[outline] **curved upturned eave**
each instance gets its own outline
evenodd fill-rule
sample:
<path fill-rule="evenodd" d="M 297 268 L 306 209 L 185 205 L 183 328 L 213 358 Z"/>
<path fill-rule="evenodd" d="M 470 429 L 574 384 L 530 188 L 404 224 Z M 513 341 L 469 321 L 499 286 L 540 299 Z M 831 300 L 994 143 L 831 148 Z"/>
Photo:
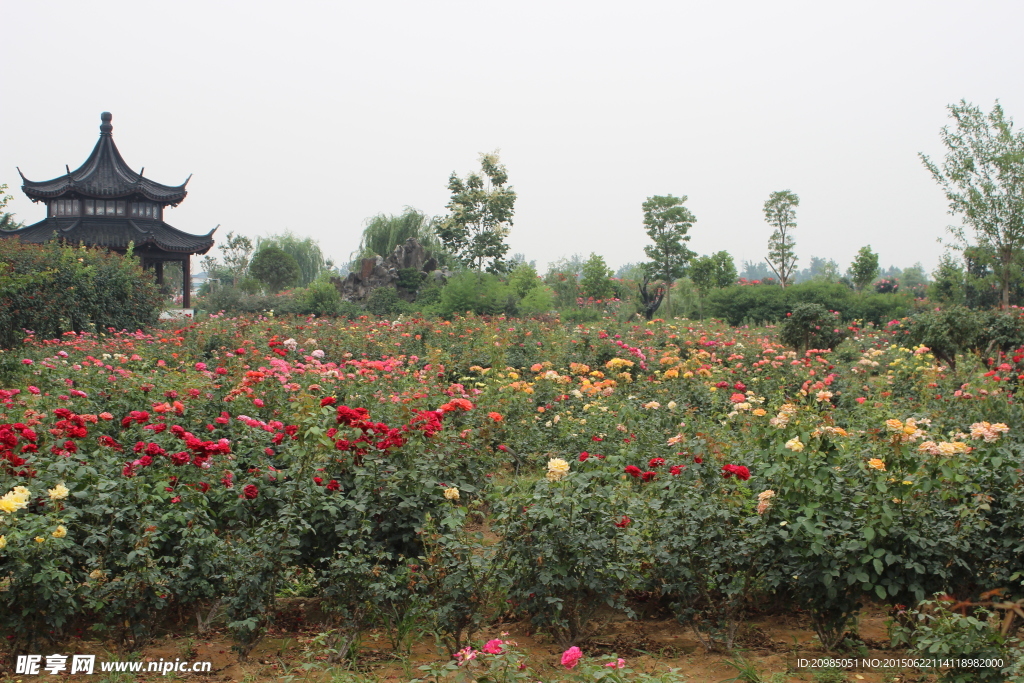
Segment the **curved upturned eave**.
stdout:
<path fill-rule="evenodd" d="M 31 181 L 19 172 L 23 181 L 22 190 L 33 202 L 55 198 L 71 193 L 86 198 L 111 199 L 124 198 L 136 195 L 161 204 L 175 206 L 187 196 L 186 187 L 188 180 L 178 186 L 167 186 L 144 177 L 130 168 L 120 154 L 110 134 L 101 134 L 91 154 L 79 168 L 64 175 L 45 181 Z"/>
<path fill-rule="evenodd" d="M 55 238 L 72 243 L 115 249 L 126 249 L 129 242 L 133 242 L 136 249 L 151 245 L 167 252 L 199 255 L 206 254 L 214 244 L 213 236 L 215 228 L 205 235 L 194 235 L 180 230 L 162 221 L 126 219 L 105 219 L 78 217 L 60 219 L 51 217 L 15 231 L 0 231 L 0 238 L 16 238 L 25 243 L 45 243 Z"/>

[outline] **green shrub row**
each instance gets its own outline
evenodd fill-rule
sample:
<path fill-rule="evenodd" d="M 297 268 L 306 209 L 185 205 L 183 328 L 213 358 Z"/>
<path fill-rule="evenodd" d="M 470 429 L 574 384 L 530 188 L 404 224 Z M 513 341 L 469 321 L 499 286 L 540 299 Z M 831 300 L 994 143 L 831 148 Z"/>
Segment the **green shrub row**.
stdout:
<path fill-rule="evenodd" d="M 858 293 L 843 285 L 818 282 L 807 282 L 785 288 L 769 285 L 738 285 L 715 290 L 708 294 L 704 303 L 705 316 L 724 319 L 732 326 L 782 321 L 799 303 L 816 303 L 831 311 L 837 311 L 844 321 L 859 320 L 881 324 L 907 316 L 913 309 L 913 297 L 902 293 Z"/>

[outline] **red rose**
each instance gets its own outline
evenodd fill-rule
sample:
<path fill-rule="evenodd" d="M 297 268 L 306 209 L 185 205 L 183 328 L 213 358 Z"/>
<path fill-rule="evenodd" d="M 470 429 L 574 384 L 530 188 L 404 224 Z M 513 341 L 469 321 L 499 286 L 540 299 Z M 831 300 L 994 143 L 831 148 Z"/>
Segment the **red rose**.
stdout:
<path fill-rule="evenodd" d="M 259 492 L 257 487 L 253 484 L 248 484 L 243 489 L 243 494 L 246 499 L 252 500 L 258 497 Z"/>
<path fill-rule="evenodd" d="M 665 460 L 660 457 L 655 457 L 650 459 L 648 464 L 650 468 L 655 468 L 660 466 L 664 464 Z"/>
<path fill-rule="evenodd" d="M 728 464 L 722 468 L 724 478 L 728 478 L 734 474 L 739 480 L 748 480 L 750 477 L 750 473 L 748 467 L 736 465 Z"/>
<path fill-rule="evenodd" d="M 643 482 L 648 482 L 654 479 L 657 475 L 657 473 L 653 471 L 647 471 L 642 473 L 641 477 Z"/>
<path fill-rule="evenodd" d="M 620 520 L 614 523 L 616 527 L 620 528 L 624 528 L 628 527 L 632 520 L 627 516 L 623 515 Z"/>
<path fill-rule="evenodd" d="M 323 398 L 320 403 L 321 407 L 329 406 L 336 403 L 336 398 L 332 396 L 328 396 Z"/>
<path fill-rule="evenodd" d="M 642 475 L 642 471 L 638 467 L 634 465 L 630 465 L 625 468 L 624 472 L 634 477 L 638 478 Z"/>
<path fill-rule="evenodd" d="M 334 479 L 330 480 L 325 488 L 330 491 L 336 491 L 340 489 L 340 485 L 338 481 Z"/>

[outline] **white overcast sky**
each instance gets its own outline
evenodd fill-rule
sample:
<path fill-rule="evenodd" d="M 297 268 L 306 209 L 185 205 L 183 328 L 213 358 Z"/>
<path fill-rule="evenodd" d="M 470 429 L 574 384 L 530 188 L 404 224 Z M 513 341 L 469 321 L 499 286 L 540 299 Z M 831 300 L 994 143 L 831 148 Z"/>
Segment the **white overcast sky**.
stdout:
<path fill-rule="evenodd" d="M 996 99 L 1024 126 L 1024 1 L 606 2 L 463 1 L 367 2 L 194 2 L 35 2 L 4 0 L 0 121 L 0 179 L 16 197 L 8 208 L 30 224 L 44 217 L 44 208 L 24 198 L 15 166 L 38 181 L 81 165 L 97 139 L 100 111 L 113 112 L 114 138 L 127 162 L 158 182 L 177 184 L 193 173 L 185 202 L 164 214 L 170 225 L 201 234 L 213 227 L 257 237 L 289 229 L 315 238 L 335 260 L 348 259 L 367 217 L 412 206 L 436 216 L 445 213 L 447 176 L 477 169 L 479 153 L 499 149 L 518 197 L 510 247 L 541 265 L 573 253 L 601 253 L 612 267 L 645 259 L 641 204 L 649 194 L 685 195 L 697 218 L 690 245 L 698 254 L 728 249 L 738 261 L 763 259 L 769 232 L 761 208 L 771 191 L 788 189 L 800 195 L 796 249 L 804 267 L 812 255 L 836 259 L 845 269 L 860 246 L 871 244 L 884 265 L 934 267 L 942 248 L 936 241 L 951 221 L 943 195 L 916 155 L 942 156 L 938 130 L 947 122 L 946 106 L 963 98 L 989 111 Z"/>

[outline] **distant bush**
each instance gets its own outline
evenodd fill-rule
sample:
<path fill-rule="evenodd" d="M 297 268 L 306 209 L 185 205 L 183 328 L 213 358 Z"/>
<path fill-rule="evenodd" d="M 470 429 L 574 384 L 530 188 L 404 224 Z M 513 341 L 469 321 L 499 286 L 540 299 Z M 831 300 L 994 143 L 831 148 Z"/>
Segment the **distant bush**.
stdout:
<path fill-rule="evenodd" d="M 224 285 L 211 290 L 207 295 L 198 298 L 196 302 L 197 307 L 209 312 L 216 313 L 222 311 L 229 313 L 261 313 L 270 311 L 281 312 L 281 303 L 284 298 L 246 292 L 243 286 Z"/>
<path fill-rule="evenodd" d="M 493 274 L 468 271 L 457 275 L 450 279 L 442 291 L 438 307 L 440 314 L 446 317 L 470 311 L 479 315 L 494 315 L 502 313 L 514 312 L 516 301 L 515 293 L 507 284 L 503 283 Z"/>
<path fill-rule="evenodd" d="M 337 288 L 329 279 L 321 278 L 311 283 L 307 288 L 298 291 L 295 296 L 297 313 L 309 315 L 328 316 L 338 315 L 341 311 L 342 300 Z"/>
<path fill-rule="evenodd" d="M 841 325 L 838 313 L 830 311 L 820 304 L 814 303 L 802 303 L 797 305 L 782 324 L 780 331 L 780 341 L 800 352 L 809 349 L 835 349 L 846 336 L 846 328 Z"/>
<path fill-rule="evenodd" d="M 384 286 L 373 290 L 367 299 L 366 305 L 367 311 L 374 315 L 381 316 L 396 316 L 410 311 L 410 309 L 407 303 L 400 298 L 397 291 L 394 287 Z"/>
<path fill-rule="evenodd" d="M 957 355 L 971 352 L 975 353 L 994 354 L 998 352 L 1007 352 L 1024 346 L 1024 318 L 1020 309 L 981 311 L 959 306 L 926 311 L 900 321 L 900 325 L 893 329 L 903 333 L 908 345 L 925 345 L 940 360 L 955 368 Z"/>
<path fill-rule="evenodd" d="M 43 245 L 25 244 L 10 239 L 4 242 L 0 262 L 0 347 L 13 347 L 25 338 L 25 329 L 33 331 L 38 338 L 56 338 L 64 332 L 104 331 L 108 328 L 136 330 L 156 321 L 161 301 L 153 276 L 143 271 L 137 258 L 100 250 L 74 247 L 52 242 Z"/>
<path fill-rule="evenodd" d="M 549 313 L 554 309 L 555 297 L 553 290 L 545 285 L 540 285 L 529 290 L 523 298 L 519 301 L 517 306 L 519 315 L 526 317 L 542 315 Z"/>

